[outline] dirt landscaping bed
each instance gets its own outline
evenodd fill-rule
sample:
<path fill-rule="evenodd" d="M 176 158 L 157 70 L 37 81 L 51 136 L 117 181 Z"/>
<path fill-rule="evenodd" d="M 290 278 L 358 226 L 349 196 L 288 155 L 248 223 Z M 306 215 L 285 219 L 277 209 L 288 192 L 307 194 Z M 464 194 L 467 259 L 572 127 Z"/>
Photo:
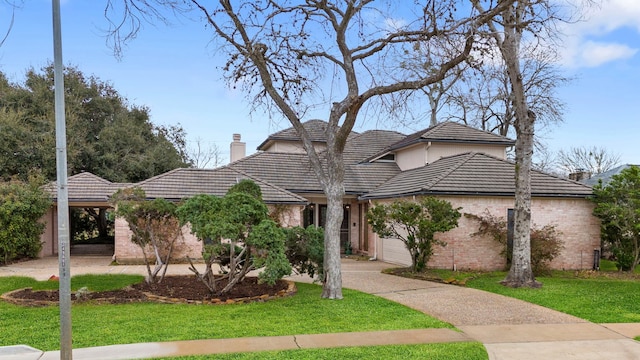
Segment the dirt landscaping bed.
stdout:
<path fill-rule="evenodd" d="M 293 295 L 296 291 L 295 283 L 285 280 L 280 280 L 272 286 L 264 283 L 259 283 L 257 277 L 246 277 L 243 282 L 238 284 L 228 293 L 222 296 L 213 296 L 205 286 L 193 276 L 166 276 L 161 283 L 151 285 L 144 282 L 119 290 L 93 292 L 80 290 L 72 293 L 72 301 L 76 303 L 84 302 L 118 304 L 134 302 L 143 302 L 147 301 L 165 303 L 216 304 L 222 304 L 245 303 L 255 301 L 265 301 L 275 298 Z M 39 290 L 35 291 L 30 288 L 16 290 L 3 294 L 0 298 L 14 304 L 26 306 L 42 306 L 57 305 L 59 297 L 59 290 Z M 220 289 L 225 285 L 221 282 Z"/>

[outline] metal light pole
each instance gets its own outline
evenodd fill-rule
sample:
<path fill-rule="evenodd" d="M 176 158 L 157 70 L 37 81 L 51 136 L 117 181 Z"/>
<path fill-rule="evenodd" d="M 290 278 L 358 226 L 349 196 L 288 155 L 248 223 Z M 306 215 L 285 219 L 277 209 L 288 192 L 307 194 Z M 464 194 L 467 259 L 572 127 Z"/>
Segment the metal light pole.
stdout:
<path fill-rule="evenodd" d="M 59 274 L 60 339 L 60 359 L 67 360 L 72 360 L 71 296 L 70 283 L 70 242 L 67 176 L 66 124 L 65 115 L 64 88 L 61 35 L 60 0 L 53 0 L 53 27 L 54 61 L 55 112 L 57 181 L 58 236 Z"/>

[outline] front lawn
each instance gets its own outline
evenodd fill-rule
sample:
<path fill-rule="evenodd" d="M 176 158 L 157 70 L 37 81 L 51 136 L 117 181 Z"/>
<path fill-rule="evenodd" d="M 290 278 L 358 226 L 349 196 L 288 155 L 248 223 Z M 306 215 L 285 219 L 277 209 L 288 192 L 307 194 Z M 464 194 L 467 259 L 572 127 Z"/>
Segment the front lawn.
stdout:
<path fill-rule="evenodd" d="M 536 289 L 520 288 L 516 289 L 503 286 L 499 283 L 505 278 L 507 272 L 492 272 L 488 273 L 455 271 L 436 269 L 429 269 L 422 273 L 411 273 L 407 268 L 395 268 L 384 270 L 385 273 L 431 281 L 448 283 L 454 285 L 462 285 L 519 299 L 559 311 L 596 323 L 631 323 L 640 322 L 640 275 L 632 273 L 617 272 L 610 262 L 603 262 L 607 269 L 596 272 L 590 271 L 554 271 L 551 276 L 537 277 L 538 281 L 542 282 L 542 288 Z"/>
<path fill-rule="evenodd" d="M 506 273 L 497 273 L 482 275 L 466 282 L 467 286 L 520 299 L 569 314 L 596 323 L 615 323 L 640 322 L 640 281 L 635 279 L 624 279 L 607 277 L 606 274 L 590 278 L 576 277 L 573 272 L 556 272 L 550 277 L 540 277 L 536 279 L 544 284 L 541 289 L 515 289 L 506 287 L 498 283 L 505 278 Z"/>
<path fill-rule="evenodd" d="M 378 297 L 351 290 L 344 289 L 344 299 L 336 301 L 320 299 L 321 287 L 316 285 L 297 283 L 298 292 L 295 296 L 262 303 L 222 306 L 142 303 L 117 305 L 74 304 L 72 310 L 74 348 L 128 343 L 242 337 L 386 330 L 452 327 L 447 324 L 404 306 Z M 26 344 L 42 350 L 59 349 L 59 310 L 57 306 L 38 308 L 28 308 L 0 302 L 0 327 L 2 331 L 0 346 Z M 143 280 L 141 276 L 117 275 L 83 275 L 72 278 L 72 289 L 86 286 L 91 290 L 106 290 L 118 288 Z M 24 277 L 0 277 L 0 293 L 26 287 L 37 289 L 55 289 L 59 285 L 54 282 L 40 282 Z"/>
<path fill-rule="evenodd" d="M 481 343 L 473 342 L 465 343 L 450 343 L 415 345 L 374 346 L 370 347 L 353 347 L 321 349 L 312 349 L 243 353 L 208 356 L 197 356 L 170 358 L 177 360 L 199 360 L 203 359 L 230 360 L 258 360 L 303 359 L 316 360 L 352 359 L 356 360 L 365 359 L 378 359 L 397 360 L 414 359 L 445 360 L 484 360 L 488 358 L 485 348 Z"/>

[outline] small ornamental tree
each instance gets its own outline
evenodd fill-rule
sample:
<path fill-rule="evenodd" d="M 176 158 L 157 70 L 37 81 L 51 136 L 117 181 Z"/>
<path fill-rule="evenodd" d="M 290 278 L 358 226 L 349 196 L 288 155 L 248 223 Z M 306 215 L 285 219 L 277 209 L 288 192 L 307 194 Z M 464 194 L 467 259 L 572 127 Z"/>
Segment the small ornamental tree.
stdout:
<path fill-rule="evenodd" d="M 435 239 L 436 233 L 443 233 L 457 227 L 461 208 L 453 208 L 450 202 L 432 197 L 425 197 L 420 202 L 402 201 L 396 201 L 388 205 L 380 204 L 370 209 L 367 215 L 368 222 L 379 236 L 386 238 L 394 237 L 402 241 L 410 253 L 412 261 L 411 270 L 415 272 L 423 271 L 429 259 L 433 255 L 433 245 L 447 246 L 445 242 Z"/>
<path fill-rule="evenodd" d="M 47 194 L 41 187 L 44 179 L 34 176 L 30 176 L 29 182 L 12 181 L 0 183 L 0 264 L 5 264 L 12 260 L 22 258 L 34 258 L 38 256 L 42 246 L 40 237 L 44 230 L 45 224 L 39 221 L 51 206 L 51 200 Z"/>
<path fill-rule="evenodd" d="M 182 235 L 180 223 L 176 215 L 176 204 L 161 198 L 146 201 L 145 191 L 138 187 L 120 190 L 111 197 L 116 208 L 115 215 L 125 219 L 132 233 L 130 240 L 141 248 L 148 275 L 146 279 L 147 283 L 159 283 L 164 279 L 176 241 Z M 154 269 L 150 269 L 153 261 Z"/>
<path fill-rule="evenodd" d="M 183 224 L 190 224 L 192 233 L 203 242 L 203 257 L 205 261 L 205 273 L 200 273 L 191 261 L 191 269 L 213 294 L 224 294 L 230 291 L 236 284 L 241 282 L 250 271 L 263 268 L 259 275 L 260 280 L 272 284 L 282 277 L 291 273 L 291 267 L 284 252 L 285 234 L 273 220 L 269 219 L 268 209 L 262 200 L 260 189 L 256 184 L 248 180 L 243 180 L 230 189 L 223 198 L 203 194 L 195 196 L 185 201 L 178 209 L 178 216 Z M 219 264 L 222 275 L 214 274 L 213 264 Z M 221 289 L 219 284 L 224 284 Z"/>
<path fill-rule="evenodd" d="M 601 238 L 604 246 L 609 247 L 615 258 L 618 269 L 625 271 L 633 271 L 640 261 L 640 167 L 632 166 L 625 169 L 619 174 L 612 176 L 611 181 L 605 186 L 601 183 L 593 187 L 593 199 L 595 204 L 594 213 L 601 221 Z"/>
<path fill-rule="evenodd" d="M 540 228 L 534 224 L 531 228 L 531 262 L 534 275 L 540 275 L 549 272 L 549 263 L 560 254 L 563 248 L 563 243 L 560 238 L 561 234 L 557 229 L 555 225 L 546 225 Z M 472 219 L 478 222 L 479 226 L 477 232 L 470 234 L 473 236 L 488 236 L 502 245 L 502 250 L 500 254 L 507 259 L 507 266 L 511 265 L 512 254 L 508 253 L 507 220 L 503 217 L 494 216 L 487 209 L 482 215 L 478 215 L 465 213 L 465 217 Z"/>
<path fill-rule="evenodd" d="M 324 254 L 324 229 L 311 225 L 306 228 L 300 227 L 284 228 L 286 237 L 285 244 L 287 258 L 295 271 L 300 274 L 307 274 L 311 277 L 317 279 L 322 279 L 323 262 Z"/>

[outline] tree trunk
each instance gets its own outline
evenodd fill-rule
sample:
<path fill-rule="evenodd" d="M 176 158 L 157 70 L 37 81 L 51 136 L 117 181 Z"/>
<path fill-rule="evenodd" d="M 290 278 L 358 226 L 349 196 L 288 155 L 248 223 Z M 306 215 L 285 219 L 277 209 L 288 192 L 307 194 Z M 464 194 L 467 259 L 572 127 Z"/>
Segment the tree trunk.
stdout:
<path fill-rule="evenodd" d="M 85 212 L 95 220 L 96 224 L 99 234 L 99 238 L 104 239 L 108 238 L 108 224 L 106 216 L 106 208 L 99 208 L 97 213 L 94 208 L 84 208 Z"/>
<path fill-rule="evenodd" d="M 509 273 L 501 284 L 512 287 L 539 287 L 542 285 L 536 281 L 532 270 L 531 261 L 530 231 L 531 225 L 531 168 L 533 148 L 534 124 L 535 114 L 529 113 L 525 116 L 525 121 L 516 121 L 516 128 L 518 133 L 516 143 L 515 196 L 514 221 L 514 236 L 512 262 Z"/>
<path fill-rule="evenodd" d="M 99 211 L 97 221 L 97 225 L 100 239 L 106 239 L 108 236 L 108 224 L 106 215 L 107 213 L 107 209 L 105 208 L 100 208 Z"/>
<path fill-rule="evenodd" d="M 327 199 L 327 216 L 325 226 L 324 257 L 324 277 L 322 298 L 333 299 L 343 299 L 342 290 L 341 263 L 340 252 L 340 229 L 343 218 L 343 212 L 342 199 L 344 192 L 343 182 L 337 182 L 334 177 L 331 183 L 327 184 L 327 188 L 325 192 Z"/>
<path fill-rule="evenodd" d="M 512 100 L 515 110 L 516 118 L 515 122 L 516 134 L 515 197 L 514 220 L 514 237 L 512 263 L 508 275 L 501 284 L 512 287 L 538 287 L 542 285 L 535 281 L 531 264 L 530 230 L 531 220 L 531 166 L 532 160 L 535 114 L 529 110 L 525 93 L 520 65 L 519 52 L 522 34 L 521 19 L 523 12 L 523 3 L 518 3 L 504 11 L 503 17 L 505 21 L 504 28 L 504 39 L 500 47 L 512 87 Z"/>

